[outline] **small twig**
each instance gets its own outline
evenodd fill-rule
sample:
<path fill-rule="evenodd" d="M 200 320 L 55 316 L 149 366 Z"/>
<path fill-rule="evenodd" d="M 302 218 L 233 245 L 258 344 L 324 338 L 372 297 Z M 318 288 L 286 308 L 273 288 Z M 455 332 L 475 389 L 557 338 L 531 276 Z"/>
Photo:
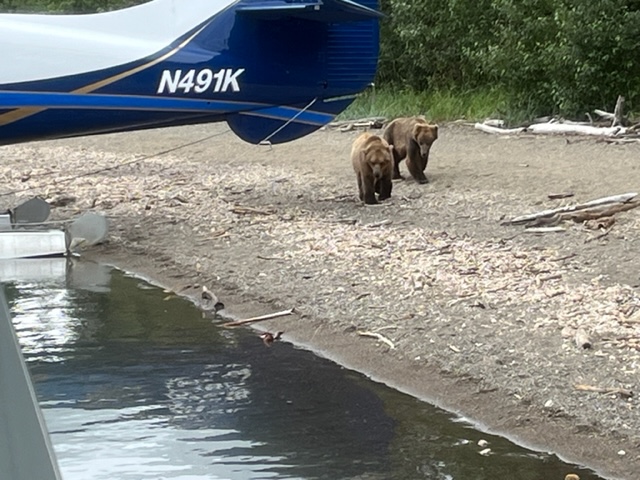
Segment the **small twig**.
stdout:
<path fill-rule="evenodd" d="M 621 388 L 611 387 L 599 387 L 583 384 L 578 384 L 573 387 L 577 390 L 582 391 L 587 391 L 599 393 L 610 394 L 617 394 L 624 398 L 629 398 L 633 397 L 633 392 L 629 390 Z"/>
<path fill-rule="evenodd" d="M 503 284 L 503 285 L 487 290 L 484 292 L 485 294 L 490 293 L 495 293 L 502 290 L 506 289 L 508 286 L 507 284 Z"/>
<path fill-rule="evenodd" d="M 266 209 L 260 209 L 251 207 L 239 206 L 235 206 L 231 208 L 231 212 L 237 214 L 251 214 L 270 215 L 275 214 L 276 210 L 272 208 Z"/>
<path fill-rule="evenodd" d="M 340 195 L 336 195 L 338 196 L 320 198 L 316 201 L 323 202 L 329 202 L 333 201 L 338 202 L 355 201 L 355 195 L 349 194 L 344 194 Z"/>
<path fill-rule="evenodd" d="M 363 336 L 375 338 L 384 343 L 392 349 L 395 349 L 395 346 L 393 342 L 382 334 L 376 332 L 366 331 L 357 331 L 356 333 L 361 336 Z"/>
<path fill-rule="evenodd" d="M 577 254 L 576 253 L 572 253 L 564 256 L 551 259 L 550 260 L 550 261 L 557 262 L 566 260 L 571 259 L 577 256 Z"/>
<path fill-rule="evenodd" d="M 560 199 L 569 198 L 574 196 L 574 193 L 552 193 L 548 194 L 548 196 L 549 199 Z"/>
<path fill-rule="evenodd" d="M 542 283 L 548 281 L 562 278 L 562 274 L 558 273 L 554 274 L 553 274 L 542 277 L 538 277 L 538 281 Z"/>
<path fill-rule="evenodd" d="M 266 260 L 279 261 L 283 261 L 286 259 L 279 257 L 273 257 L 263 256 L 258 254 L 258 255 L 255 256 L 259 259 Z"/>
<path fill-rule="evenodd" d="M 325 223 L 334 224 L 347 224 L 354 225 L 359 221 L 355 218 L 344 218 L 342 219 L 337 219 L 329 220 Z"/>
<path fill-rule="evenodd" d="M 447 307 L 452 307 L 466 300 L 472 299 L 479 296 L 481 294 L 471 293 L 469 294 L 464 294 L 460 296 L 456 299 L 452 300 L 447 303 Z"/>
<path fill-rule="evenodd" d="M 228 233 L 230 229 L 221 229 L 223 230 L 218 230 L 212 233 L 211 236 L 213 238 L 222 238 L 230 235 Z"/>
<path fill-rule="evenodd" d="M 559 289 L 552 292 L 545 292 L 545 295 L 549 298 L 553 298 L 557 296 L 563 295 L 567 292 L 563 289 Z"/>
<path fill-rule="evenodd" d="M 367 225 L 364 226 L 367 228 L 372 228 L 370 229 L 377 228 L 383 226 L 388 225 L 393 223 L 392 220 L 386 219 L 381 221 L 380 221 L 367 224 Z"/>
<path fill-rule="evenodd" d="M 397 325 L 388 325 L 386 326 L 378 327 L 373 330 L 373 332 L 377 333 L 381 331 L 391 329 L 396 329 L 401 327 Z"/>
<path fill-rule="evenodd" d="M 565 232 L 566 230 L 565 228 L 557 226 L 552 226 L 550 227 L 539 227 L 525 228 L 524 232 L 529 233 L 546 233 L 561 232 Z"/>
<path fill-rule="evenodd" d="M 247 319 L 230 322 L 228 322 L 222 325 L 224 327 L 234 327 L 243 325 L 272 319 L 293 314 L 294 312 L 293 307 L 291 309 L 255 317 L 252 317 Z"/>

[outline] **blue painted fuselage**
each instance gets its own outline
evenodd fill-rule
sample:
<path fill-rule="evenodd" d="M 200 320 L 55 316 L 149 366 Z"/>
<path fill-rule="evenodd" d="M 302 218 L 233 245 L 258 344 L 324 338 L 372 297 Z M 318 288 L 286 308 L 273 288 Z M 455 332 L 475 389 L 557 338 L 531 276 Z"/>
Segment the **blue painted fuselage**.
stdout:
<path fill-rule="evenodd" d="M 226 121 L 237 135 L 252 144 L 267 140 L 274 144 L 289 141 L 312 132 L 330 121 L 353 101 L 354 97 L 372 82 L 376 71 L 379 46 L 377 0 L 323 0 L 157 0 L 124 10 L 93 15 L 52 16 L 0 14 L 0 144 L 198 123 Z M 189 9 L 193 11 L 176 15 L 176 9 Z"/>

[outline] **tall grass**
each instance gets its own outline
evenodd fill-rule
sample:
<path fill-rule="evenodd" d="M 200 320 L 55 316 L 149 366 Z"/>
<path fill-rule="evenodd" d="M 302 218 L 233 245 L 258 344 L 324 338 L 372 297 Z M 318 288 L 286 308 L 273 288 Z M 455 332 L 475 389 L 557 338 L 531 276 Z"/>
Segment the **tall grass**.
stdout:
<path fill-rule="evenodd" d="M 395 89 L 391 87 L 378 88 L 372 87 L 360 95 L 348 109 L 340 115 L 340 119 L 352 119 L 378 116 L 392 118 L 401 116 L 424 115 L 428 120 L 440 122 L 464 119 L 471 121 L 483 120 L 487 118 L 500 118 L 512 123 L 525 120 L 529 116 L 527 111 L 514 111 L 510 106 L 510 97 L 506 94 L 492 89 L 470 91 L 436 90 L 428 92 L 419 92 L 408 90 Z"/>

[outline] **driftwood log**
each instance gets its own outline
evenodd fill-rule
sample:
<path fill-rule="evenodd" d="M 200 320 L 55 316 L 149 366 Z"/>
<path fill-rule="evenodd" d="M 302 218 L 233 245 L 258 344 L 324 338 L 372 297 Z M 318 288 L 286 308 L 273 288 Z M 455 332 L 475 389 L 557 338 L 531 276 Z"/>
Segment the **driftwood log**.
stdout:
<path fill-rule="evenodd" d="M 620 126 L 612 127 L 600 127 L 588 125 L 579 125 L 563 123 L 548 123 L 544 124 L 534 124 L 528 127 L 527 131 L 532 133 L 543 134 L 575 134 L 601 136 L 617 136 L 626 134 L 626 129 Z"/>
<path fill-rule="evenodd" d="M 610 196 L 592 200 L 581 204 L 570 205 L 553 209 L 544 210 L 536 213 L 519 216 L 502 223 L 502 225 L 512 225 L 525 224 L 538 219 L 546 217 L 553 217 L 554 215 L 582 211 L 611 204 L 623 204 L 619 206 L 622 206 L 626 204 L 633 205 L 625 210 L 638 206 L 638 202 L 630 202 L 639 194 L 635 192 Z M 612 214 L 606 215 L 601 215 L 608 210 L 602 208 L 600 216 L 609 216 Z"/>
<path fill-rule="evenodd" d="M 623 126 L 626 124 L 626 120 L 623 114 L 625 98 L 623 96 L 619 96 L 617 100 L 616 105 L 614 111 L 614 118 L 611 126 L 614 127 L 618 125 Z"/>
<path fill-rule="evenodd" d="M 632 201 L 634 202 L 629 202 L 617 204 L 611 206 L 601 207 L 575 212 L 570 212 L 564 215 L 576 222 L 581 222 L 607 217 L 611 217 L 617 213 L 633 209 L 640 206 L 640 201 Z"/>
<path fill-rule="evenodd" d="M 597 109 L 593 112 L 600 118 L 611 122 L 610 126 L 601 126 L 595 125 L 591 115 L 587 113 L 590 122 L 580 122 L 546 117 L 535 121 L 527 127 L 515 128 L 504 128 L 504 121 L 493 119 L 488 119 L 481 123 L 476 123 L 473 128 L 492 134 L 509 135 L 523 133 L 546 134 L 566 134 L 589 135 L 603 137 L 613 137 L 618 138 L 627 134 L 635 132 L 635 127 L 625 128 L 629 123 L 626 117 L 624 117 L 624 108 L 625 98 L 620 95 L 617 100 L 614 112 L 612 113 Z"/>
<path fill-rule="evenodd" d="M 486 133 L 499 134 L 507 135 L 508 134 L 516 134 L 521 133 L 527 131 L 524 127 L 509 129 L 494 126 L 483 123 L 475 123 L 474 128 L 482 131 Z"/>
<path fill-rule="evenodd" d="M 329 128 L 337 129 L 344 132 L 356 129 L 370 129 L 368 128 L 378 129 L 382 128 L 387 122 L 389 120 L 385 117 L 371 117 L 369 118 L 365 118 L 353 120 L 337 121 L 332 122 L 327 125 L 328 129 Z"/>
<path fill-rule="evenodd" d="M 628 122 L 624 115 L 624 108 L 625 98 L 622 96 L 618 96 L 618 97 L 614 111 L 614 113 L 610 113 L 602 110 L 596 109 L 593 111 L 600 117 L 611 121 L 611 127 L 621 126 L 625 126 Z"/>

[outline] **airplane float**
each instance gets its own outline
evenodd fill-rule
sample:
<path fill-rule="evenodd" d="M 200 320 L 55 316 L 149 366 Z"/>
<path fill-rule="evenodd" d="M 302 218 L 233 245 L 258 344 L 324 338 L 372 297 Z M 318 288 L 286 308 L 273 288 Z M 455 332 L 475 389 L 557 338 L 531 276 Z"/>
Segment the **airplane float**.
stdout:
<path fill-rule="evenodd" d="M 31 141 L 201 123 L 226 121 L 234 134 L 253 145 L 265 141 L 275 144 L 294 140 L 317 130 L 345 109 L 373 80 L 377 66 L 379 43 L 377 0 L 255 0 L 156 0 L 136 6 L 104 13 L 76 15 L 0 14 L 0 145 Z"/>

